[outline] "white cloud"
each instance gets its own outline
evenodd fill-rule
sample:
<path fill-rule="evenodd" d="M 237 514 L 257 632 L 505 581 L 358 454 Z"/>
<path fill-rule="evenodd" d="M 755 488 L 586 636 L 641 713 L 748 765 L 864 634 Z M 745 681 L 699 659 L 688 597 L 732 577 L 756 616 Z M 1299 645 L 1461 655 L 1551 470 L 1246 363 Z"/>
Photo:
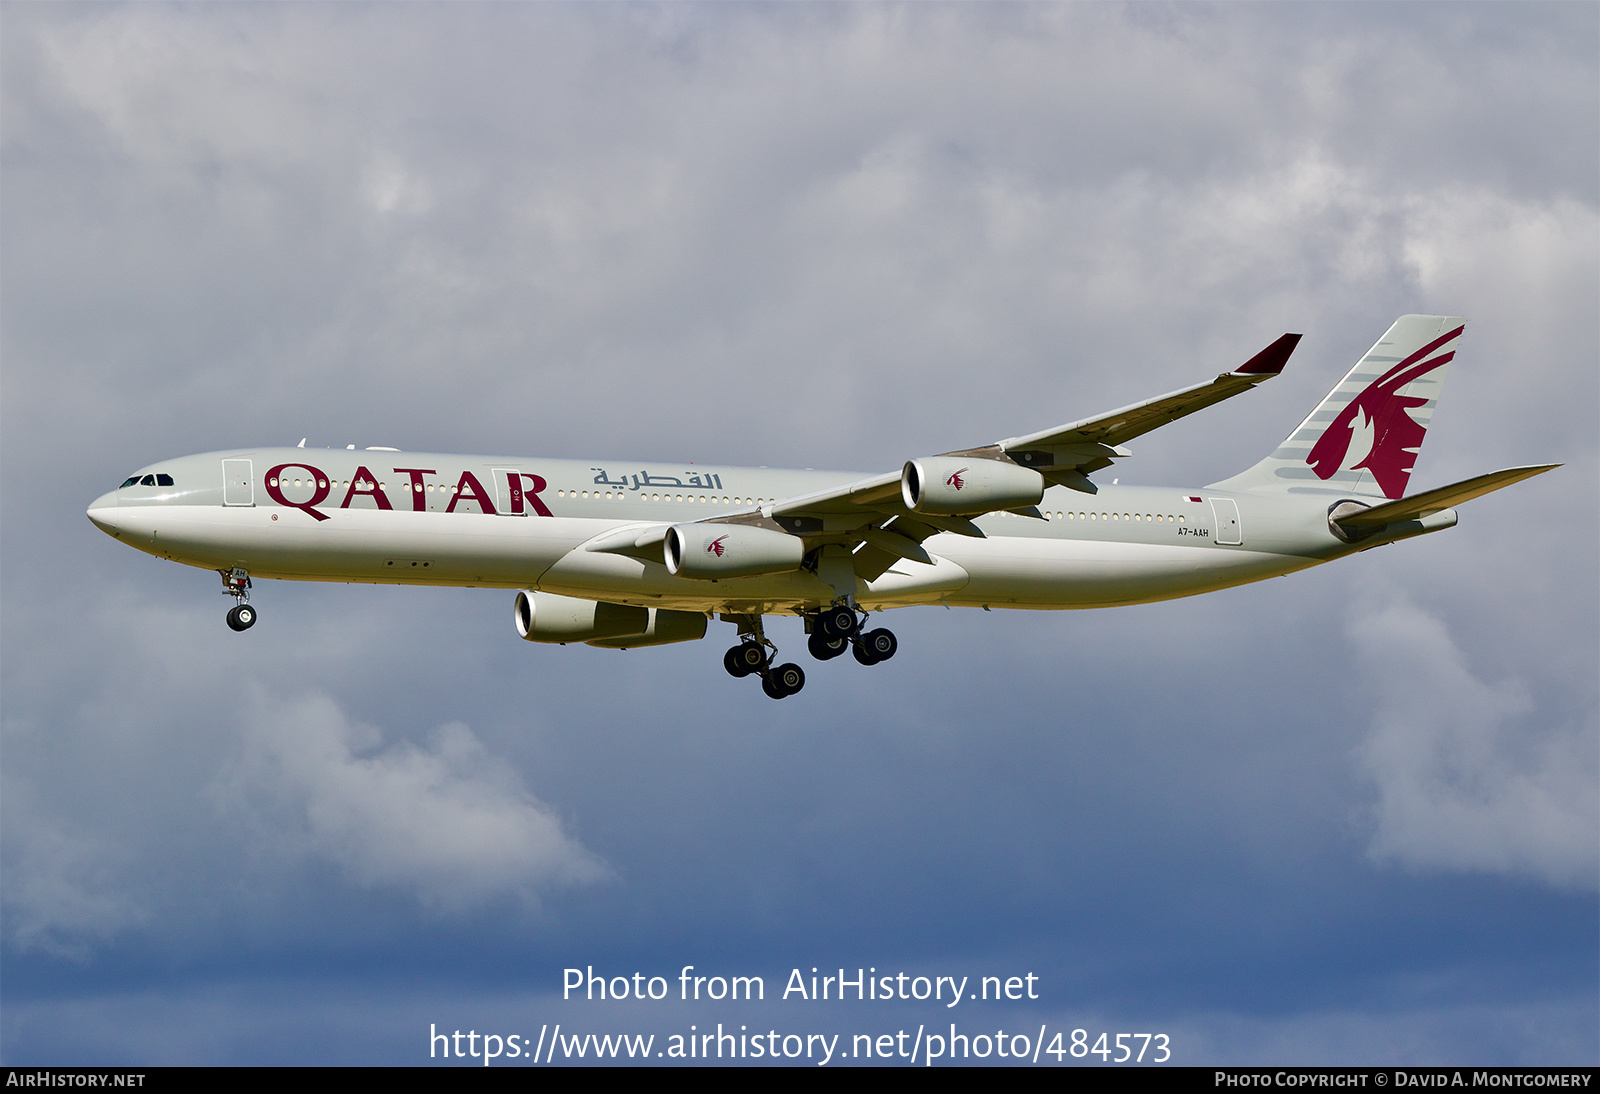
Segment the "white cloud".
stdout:
<path fill-rule="evenodd" d="M 251 699 L 258 712 L 246 720 L 243 754 L 212 784 L 211 795 L 225 813 L 250 819 L 275 846 L 331 860 L 359 885 L 409 888 L 432 909 L 459 910 L 506 892 L 531 897 L 536 886 L 595 881 L 608 875 L 598 860 L 564 832 L 560 820 L 526 791 L 519 775 L 507 762 L 492 757 L 464 723 L 441 726 L 426 750 L 404 741 L 379 749 L 380 734 L 374 727 L 351 722 L 332 699 L 315 693 L 282 703 L 258 693 Z"/>
<path fill-rule="evenodd" d="M 370 207 L 381 216 L 397 213 L 416 215 L 427 212 L 433 202 L 431 188 L 426 180 L 417 176 L 396 156 L 385 154 L 374 157 L 363 173 L 363 196 Z"/>
<path fill-rule="evenodd" d="M 7 873 L 4 903 L 8 936 L 21 951 L 35 950 L 76 961 L 87 961 L 92 945 L 104 942 L 124 929 L 147 919 L 147 912 L 126 890 L 115 864 L 121 858 L 104 845 L 104 841 L 81 835 L 69 835 L 37 816 L 26 820 L 26 832 L 14 838 L 21 846 Z"/>
<path fill-rule="evenodd" d="M 1353 618 L 1347 627 L 1366 681 L 1379 700 L 1371 731 L 1359 750 L 1360 761 L 1379 789 L 1370 852 L 1374 857 L 1420 868 L 1528 875 L 1561 886 L 1594 886 L 1600 843 L 1600 817 L 1594 724 L 1540 727 L 1531 721 L 1536 705 L 1516 678 L 1487 683 L 1474 675 L 1442 622 L 1402 598 Z"/>

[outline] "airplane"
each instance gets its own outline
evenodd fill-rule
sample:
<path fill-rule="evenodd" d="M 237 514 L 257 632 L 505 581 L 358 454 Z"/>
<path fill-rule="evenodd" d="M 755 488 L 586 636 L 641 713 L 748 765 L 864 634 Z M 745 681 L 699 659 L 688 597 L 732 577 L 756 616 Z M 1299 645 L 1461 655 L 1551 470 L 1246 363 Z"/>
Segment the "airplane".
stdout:
<path fill-rule="evenodd" d="M 1465 324 L 1459 317 L 1402 315 L 1276 450 L 1242 473 L 1201 488 L 1106 485 L 1088 477 L 1131 455 L 1125 442 L 1279 376 L 1301 335 L 1285 334 L 1235 369 L 1153 400 L 991 444 L 914 459 L 881 474 L 675 464 L 412 453 L 386 447 L 240 449 L 181 457 L 144 467 L 90 505 L 87 517 L 104 532 L 151 555 L 218 572 L 234 603 L 226 623 L 242 633 L 257 621 L 249 600 L 253 579 L 513 588 L 516 631 L 527 641 L 624 649 L 703 639 L 713 616 L 735 625 L 740 639 L 723 657 L 727 673 L 759 677 L 765 694 L 777 700 L 801 691 L 806 673 L 795 663 L 782 663 L 762 624 L 764 615 L 802 616 L 812 657 L 826 661 L 850 651 L 863 666 L 889 660 L 899 647 L 891 630 L 866 627 L 870 614 L 913 604 L 1021 609 L 1079 609 L 1150 603 L 1260 581 L 1457 524 L 1453 506 L 1561 465 L 1516 466 L 1405 497 L 1414 464 Z"/>

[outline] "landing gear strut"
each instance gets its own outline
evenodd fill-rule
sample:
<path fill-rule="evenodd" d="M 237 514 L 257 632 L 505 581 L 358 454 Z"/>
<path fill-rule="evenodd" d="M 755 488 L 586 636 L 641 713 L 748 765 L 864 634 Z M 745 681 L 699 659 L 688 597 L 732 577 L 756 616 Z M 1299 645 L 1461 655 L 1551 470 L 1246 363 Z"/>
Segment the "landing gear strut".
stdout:
<path fill-rule="evenodd" d="M 781 699 L 801 691 L 805 682 L 805 674 L 797 664 L 789 663 L 773 667 L 777 649 L 765 638 L 760 616 L 732 616 L 724 615 L 724 619 L 735 623 L 739 626 L 741 642 L 727 651 L 724 657 L 724 665 L 729 674 L 737 678 L 757 674 L 761 677 L 762 690 L 772 699 Z"/>
<path fill-rule="evenodd" d="M 224 586 L 224 592 L 235 597 L 237 604 L 226 615 L 227 625 L 236 632 L 241 632 L 250 628 L 256 621 L 256 611 L 248 604 L 251 582 L 246 570 L 236 567 L 230 570 L 219 570 Z"/>

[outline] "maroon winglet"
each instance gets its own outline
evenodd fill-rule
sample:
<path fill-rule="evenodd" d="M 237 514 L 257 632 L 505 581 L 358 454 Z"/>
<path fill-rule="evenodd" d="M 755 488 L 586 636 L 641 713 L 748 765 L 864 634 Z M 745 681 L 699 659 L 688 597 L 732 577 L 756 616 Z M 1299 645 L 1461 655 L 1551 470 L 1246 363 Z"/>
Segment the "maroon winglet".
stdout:
<path fill-rule="evenodd" d="M 1301 334 L 1286 333 L 1241 366 L 1233 370 L 1233 374 L 1276 375 L 1281 372 L 1302 336 Z"/>

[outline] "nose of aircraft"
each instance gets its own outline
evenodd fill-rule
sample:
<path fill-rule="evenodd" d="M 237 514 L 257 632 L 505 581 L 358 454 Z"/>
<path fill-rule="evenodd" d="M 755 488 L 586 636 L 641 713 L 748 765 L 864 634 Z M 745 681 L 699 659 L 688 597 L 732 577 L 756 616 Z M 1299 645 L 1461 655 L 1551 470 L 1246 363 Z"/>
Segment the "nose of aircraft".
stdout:
<path fill-rule="evenodd" d="M 87 514 L 90 520 L 103 531 L 114 536 L 121 533 L 116 521 L 118 502 L 118 497 L 115 490 L 104 494 L 95 500 L 87 510 Z"/>

